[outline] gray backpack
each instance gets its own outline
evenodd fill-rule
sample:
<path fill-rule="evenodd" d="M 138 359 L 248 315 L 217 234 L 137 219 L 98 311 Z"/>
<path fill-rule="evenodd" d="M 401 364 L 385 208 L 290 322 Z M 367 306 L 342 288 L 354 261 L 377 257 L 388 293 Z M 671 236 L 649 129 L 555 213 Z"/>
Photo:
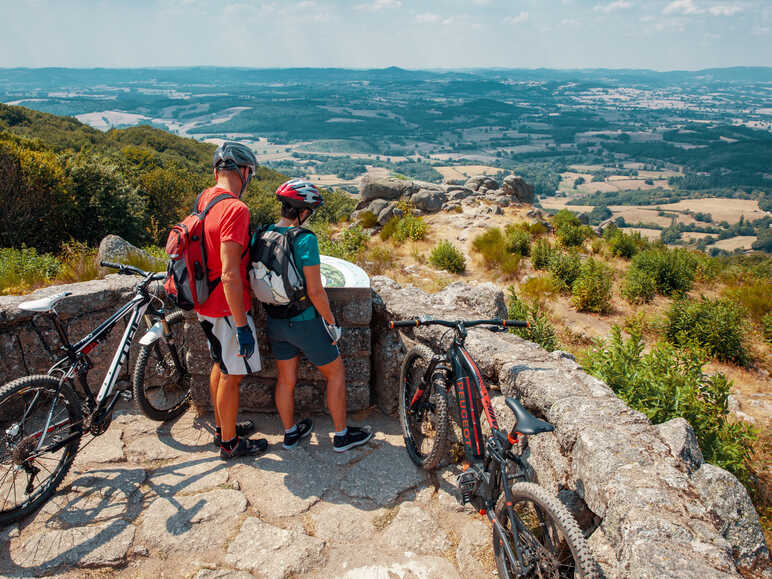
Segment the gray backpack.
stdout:
<path fill-rule="evenodd" d="M 268 314 L 273 318 L 284 319 L 293 317 L 301 313 L 311 305 L 304 282 L 295 262 L 294 251 L 294 242 L 299 235 L 306 234 L 315 235 L 310 230 L 296 226 L 285 233 L 264 228 L 255 232 L 250 243 L 251 268 L 249 274 L 249 280 L 254 295 L 264 306 Z"/>

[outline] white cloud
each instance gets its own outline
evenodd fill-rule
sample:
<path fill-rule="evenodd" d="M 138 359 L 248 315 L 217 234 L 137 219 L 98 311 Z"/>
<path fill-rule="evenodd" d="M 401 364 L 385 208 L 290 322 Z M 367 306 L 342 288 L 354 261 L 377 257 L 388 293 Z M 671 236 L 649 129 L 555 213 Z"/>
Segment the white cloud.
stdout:
<path fill-rule="evenodd" d="M 696 5 L 694 0 L 672 0 L 663 10 L 663 14 L 682 14 L 684 15 L 699 14 L 704 11 Z"/>
<path fill-rule="evenodd" d="M 594 6 L 594 10 L 598 12 L 609 13 L 619 10 L 628 9 L 632 7 L 633 3 L 629 1 L 625 0 L 616 0 L 606 5 L 600 4 Z"/>
<path fill-rule="evenodd" d="M 297 6 L 298 9 L 307 9 L 316 7 L 316 3 L 315 0 L 306 0 L 299 2 Z"/>
<path fill-rule="evenodd" d="M 402 4 L 401 0 L 375 0 L 372 2 L 360 4 L 354 6 L 355 10 L 360 10 L 372 12 L 378 12 L 388 8 L 400 8 Z"/>
<path fill-rule="evenodd" d="M 441 20 L 441 16 L 435 13 L 421 13 L 416 15 L 416 22 L 424 24 L 427 23 L 436 23 Z"/>
<path fill-rule="evenodd" d="M 504 19 L 504 24 L 518 24 L 523 23 L 527 21 L 529 17 L 529 13 L 526 11 L 521 11 L 518 15 L 514 16 L 509 16 Z"/>
<path fill-rule="evenodd" d="M 741 6 L 734 4 L 736 5 L 717 5 L 711 6 L 708 11 L 711 15 L 718 16 L 732 16 L 744 10 Z"/>
<path fill-rule="evenodd" d="M 560 25 L 563 26 L 573 28 L 580 28 L 582 23 L 579 20 L 571 18 L 567 18 L 560 21 Z"/>

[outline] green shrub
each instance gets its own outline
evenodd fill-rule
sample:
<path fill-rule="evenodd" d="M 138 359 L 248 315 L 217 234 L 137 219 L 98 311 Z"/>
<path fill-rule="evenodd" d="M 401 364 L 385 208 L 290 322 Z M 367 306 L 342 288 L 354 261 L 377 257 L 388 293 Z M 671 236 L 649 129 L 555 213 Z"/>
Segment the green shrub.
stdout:
<path fill-rule="evenodd" d="M 567 225 L 580 226 L 581 223 L 576 215 L 572 212 L 566 209 L 562 209 L 555 214 L 552 218 L 553 226 L 556 230 L 562 227 Z"/>
<path fill-rule="evenodd" d="M 360 225 L 364 228 L 371 228 L 375 227 L 378 223 L 378 218 L 373 212 L 368 210 L 363 212 L 359 215 L 358 221 Z"/>
<path fill-rule="evenodd" d="M 582 262 L 578 276 L 571 286 L 572 302 L 578 311 L 587 311 L 599 313 L 607 313 L 611 307 L 611 292 L 613 276 L 613 272 L 610 267 L 599 261 L 592 258 L 588 258 Z"/>
<path fill-rule="evenodd" d="M 365 261 L 366 270 L 372 275 L 380 275 L 384 273 L 395 264 L 395 257 L 393 251 L 386 247 L 380 246 L 370 250 Z"/>
<path fill-rule="evenodd" d="M 434 248 L 430 254 L 429 261 L 433 266 L 439 269 L 445 270 L 451 273 L 460 273 L 465 271 L 466 264 L 466 260 L 462 252 L 458 250 L 455 246 L 448 241 L 443 241 Z"/>
<path fill-rule="evenodd" d="M 400 217 L 396 216 L 392 216 L 387 222 L 381 230 L 380 234 L 380 238 L 384 241 L 391 239 L 394 235 L 397 229 L 398 225 L 400 221 Z"/>
<path fill-rule="evenodd" d="M 427 227 L 423 217 L 417 217 L 409 213 L 408 213 L 401 217 L 397 225 L 397 228 L 392 237 L 396 241 L 403 241 L 407 239 L 410 239 L 415 241 L 424 239 Z"/>
<path fill-rule="evenodd" d="M 62 265 L 56 281 L 67 283 L 73 283 L 82 281 L 86 281 L 99 278 L 100 274 L 100 270 L 97 260 L 98 249 L 88 247 L 85 243 L 72 241 L 63 245 L 60 257 Z M 164 250 L 164 256 L 169 259 Z M 114 273 L 113 269 L 110 273 Z"/>
<path fill-rule="evenodd" d="M 603 240 L 599 238 L 595 238 L 591 243 L 591 250 L 594 255 L 596 255 L 600 253 L 602 249 L 603 245 Z"/>
<path fill-rule="evenodd" d="M 347 228 L 335 238 L 332 237 L 330 226 L 313 224 L 311 228 L 316 234 L 318 240 L 320 253 L 354 262 L 361 261 L 369 239 L 369 235 L 358 225 L 353 225 Z"/>
<path fill-rule="evenodd" d="M 536 222 L 529 225 L 528 228 L 533 237 L 537 237 L 542 235 L 547 232 L 547 228 L 542 222 Z"/>
<path fill-rule="evenodd" d="M 768 313 L 772 312 L 772 297 L 770 297 L 770 281 L 766 279 L 751 278 L 748 282 L 738 286 L 728 288 L 724 291 L 724 295 L 740 304 L 753 320 L 757 321 L 761 321 Z"/>
<path fill-rule="evenodd" d="M 550 260 L 554 252 L 553 248 L 548 240 L 543 238 L 539 238 L 532 244 L 531 251 L 531 262 L 534 268 L 538 270 L 544 270 L 548 269 Z"/>
<path fill-rule="evenodd" d="M 581 266 L 581 260 L 577 252 L 565 253 L 557 251 L 551 256 L 549 264 L 549 270 L 561 292 L 566 293 L 570 293 L 572 287 L 579 274 Z"/>
<path fill-rule="evenodd" d="M 590 229 L 586 226 L 580 225 L 567 224 L 556 229 L 556 236 L 559 242 L 562 247 L 578 247 L 583 245 L 590 233 Z"/>
<path fill-rule="evenodd" d="M 644 274 L 653 280 L 656 293 L 663 295 L 684 294 L 692 288 L 696 274 L 697 260 L 692 253 L 684 249 L 676 249 L 658 248 L 645 250 L 633 257 L 627 276 L 635 276 L 640 280 Z"/>
<path fill-rule="evenodd" d="M 313 214 L 314 219 L 321 222 L 335 224 L 349 219 L 356 206 L 357 202 L 353 197 L 343 190 L 335 189 L 337 190 L 322 190 L 324 204 L 318 209 Z"/>
<path fill-rule="evenodd" d="M 747 366 L 750 360 L 745 340 L 747 329 L 742 309 L 737 303 L 727 299 L 709 299 L 704 297 L 699 301 L 681 299 L 674 302 L 667 315 L 666 337 L 672 344 L 681 345 L 697 344 L 708 354 L 721 360 Z"/>
<path fill-rule="evenodd" d="M 507 241 L 500 228 L 487 228 L 487 230 L 473 239 L 472 246 L 474 250 L 481 254 L 485 267 L 492 269 L 498 269 L 503 273 L 508 276 L 514 275 L 519 268 L 520 256 L 512 253 L 507 250 Z"/>
<path fill-rule="evenodd" d="M 772 312 L 765 315 L 761 320 L 763 333 L 765 339 L 772 347 Z"/>
<path fill-rule="evenodd" d="M 537 344 L 549 352 L 556 350 L 559 346 L 554 328 L 549 319 L 540 306 L 536 304 L 528 305 L 518 298 L 513 287 L 509 285 L 509 298 L 507 307 L 509 319 L 525 320 L 529 322 L 529 328 L 513 328 L 508 331 Z"/>
<path fill-rule="evenodd" d="M 61 266 L 60 262 L 51 254 L 38 254 L 36 249 L 22 246 L 21 249 L 5 248 L 0 248 L 0 294 L 21 293 L 35 286 L 40 286 L 50 283 L 58 274 Z"/>
<path fill-rule="evenodd" d="M 621 290 L 622 295 L 631 303 L 638 304 L 648 303 L 653 299 L 656 294 L 656 285 L 655 280 L 650 274 L 639 269 L 630 268 L 625 277 Z"/>
<path fill-rule="evenodd" d="M 520 284 L 520 291 L 530 302 L 542 305 L 553 298 L 559 291 L 553 278 L 549 276 L 542 276 L 538 277 L 530 277 Z"/>
<path fill-rule="evenodd" d="M 627 259 L 631 258 L 644 248 L 648 246 L 648 242 L 643 238 L 639 232 L 634 232 L 630 234 L 625 233 L 620 230 L 615 228 L 615 233 L 608 238 L 608 245 L 610 253 L 615 256 Z"/>
<path fill-rule="evenodd" d="M 607 383 L 630 407 L 647 415 L 653 423 L 659 424 L 680 416 L 691 424 L 706 461 L 730 471 L 748 486 L 750 482 L 750 462 L 753 444 L 756 436 L 751 427 L 743 422 L 729 420 L 728 399 L 732 384 L 720 373 L 709 375 L 703 372 L 704 354 L 694 348 L 678 349 L 667 343 L 659 343 L 648 353 L 644 354 L 644 345 L 640 332 L 631 327 L 631 337 L 624 341 L 620 328 L 615 325 L 608 342 L 597 343 L 582 365 L 587 371 Z"/>
<path fill-rule="evenodd" d="M 523 257 L 527 257 L 530 253 L 531 233 L 526 229 L 509 225 L 505 228 L 506 242 L 507 250 L 511 253 L 517 254 Z"/>

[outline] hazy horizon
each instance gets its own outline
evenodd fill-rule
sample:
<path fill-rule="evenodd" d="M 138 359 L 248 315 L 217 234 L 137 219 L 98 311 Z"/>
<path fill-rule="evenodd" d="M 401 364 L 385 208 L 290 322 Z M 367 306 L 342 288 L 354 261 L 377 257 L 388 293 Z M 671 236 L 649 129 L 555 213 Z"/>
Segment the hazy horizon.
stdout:
<path fill-rule="evenodd" d="M 114 0 L 56 2 L 52 0 L 22 0 L 3 6 L 9 25 L 0 39 L 0 68 L 179 68 L 213 66 L 256 68 L 327 68 L 370 69 L 396 66 L 410 70 L 456 70 L 490 68 L 575 70 L 580 69 L 642 69 L 660 71 L 690 71 L 711 68 L 766 66 L 772 61 L 772 3 L 765 0 L 463 0 L 307 0 L 283 2 L 256 0 L 139 0 L 130 4 Z"/>

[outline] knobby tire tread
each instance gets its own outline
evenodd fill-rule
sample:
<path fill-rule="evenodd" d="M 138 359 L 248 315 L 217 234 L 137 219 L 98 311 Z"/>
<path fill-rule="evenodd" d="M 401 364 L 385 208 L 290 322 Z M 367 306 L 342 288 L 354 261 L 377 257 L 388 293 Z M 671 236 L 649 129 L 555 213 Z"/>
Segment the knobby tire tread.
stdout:
<path fill-rule="evenodd" d="M 409 349 L 402 363 L 400 374 L 400 391 L 399 404 L 400 420 L 406 447 L 411 460 L 418 466 L 426 470 L 434 470 L 439 466 L 446 454 L 450 421 L 449 422 L 447 391 L 444 382 L 436 380 L 430 385 L 431 390 L 430 395 L 435 404 L 436 433 L 429 451 L 425 456 L 421 456 L 420 450 L 416 448 L 408 422 L 406 392 L 407 383 L 406 375 L 414 361 L 420 358 L 424 360 L 428 366 L 434 355 L 431 349 L 422 345 L 416 345 Z"/>
<path fill-rule="evenodd" d="M 513 503 L 517 502 L 517 497 L 523 497 L 536 504 L 547 513 L 561 530 L 569 545 L 575 564 L 575 577 L 586 579 L 598 579 L 597 565 L 582 532 L 574 518 L 559 499 L 551 495 L 543 488 L 535 483 L 525 482 L 519 482 L 511 485 Z M 496 507 L 496 516 L 501 520 L 506 519 L 505 495 L 502 493 L 498 500 Z M 496 545 L 497 537 L 494 529 L 493 536 L 494 546 Z"/>
<path fill-rule="evenodd" d="M 145 369 L 153 351 L 154 345 L 161 343 L 163 339 L 159 338 L 154 344 L 142 346 L 137 358 L 132 382 L 134 399 L 138 408 L 144 415 L 153 420 L 163 422 L 173 419 L 185 412 L 190 404 L 190 393 L 178 405 L 166 410 L 158 410 L 148 400 L 144 390 L 145 376 Z M 174 312 L 165 319 L 171 328 L 184 320 L 184 312 L 180 310 Z M 181 334 L 182 327 L 179 328 Z"/>
<path fill-rule="evenodd" d="M 77 437 L 66 446 L 67 451 L 63 456 L 63 460 L 57 464 L 55 475 L 46 484 L 45 490 L 33 501 L 27 505 L 0 512 L 0 528 L 20 520 L 36 510 L 46 502 L 52 496 L 67 474 L 79 449 L 81 437 Z M 22 388 L 36 386 L 41 386 L 50 391 L 54 394 L 59 385 L 59 379 L 49 375 L 41 374 L 21 377 L 10 382 L 0 388 L 0 409 L 2 407 L 4 400 Z M 67 402 L 68 413 L 71 423 L 76 424 L 82 420 L 81 401 L 69 384 L 65 382 L 61 385 L 60 394 Z"/>

